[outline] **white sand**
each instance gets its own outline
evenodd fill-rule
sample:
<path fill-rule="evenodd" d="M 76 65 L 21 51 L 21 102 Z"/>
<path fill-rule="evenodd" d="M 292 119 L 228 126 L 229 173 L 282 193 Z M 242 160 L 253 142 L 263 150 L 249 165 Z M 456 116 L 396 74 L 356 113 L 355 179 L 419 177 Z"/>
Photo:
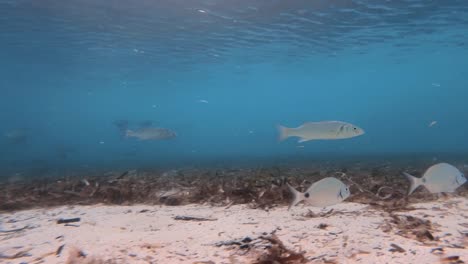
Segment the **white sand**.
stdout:
<path fill-rule="evenodd" d="M 468 262 L 468 241 L 460 232 L 468 232 L 468 198 L 453 198 L 446 200 L 412 205 L 420 209 L 407 212 L 398 212 L 397 215 L 410 215 L 429 220 L 437 226 L 437 231 L 432 232 L 437 241 L 425 243 L 398 235 L 395 228 L 386 232 L 384 222 L 391 219 L 388 213 L 371 209 L 365 205 L 346 202 L 323 210 L 299 205 L 288 212 L 285 206 L 268 211 L 249 209 L 245 205 L 233 206 L 229 208 L 194 205 L 184 206 L 106 206 L 102 205 L 61 207 L 50 209 L 40 209 L 0 214 L 0 229 L 4 231 L 29 226 L 29 228 L 22 231 L 9 233 L 0 233 L 0 263 L 65 263 L 75 247 L 88 255 L 84 260 L 96 257 L 107 260 L 112 259 L 120 263 L 195 263 L 199 261 L 212 261 L 216 263 L 250 263 L 256 256 L 256 250 L 252 250 L 247 253 L 233 246 L 215 247 L 213 243 L 246 237 L 255 238 L 263 232 L 269 233 L 276 229 L 276 234 L 288 248 L 298 251 L 302 250 L 311 263 L 324 263 L 333 260 L 337 263 L 439 263 L 441 257 L 459 256 L 462 261 Z M 218 220 L 201 222 L 173 220 L 173 216 L 186 215 L 216 218 Z M 336 213 L 328 217 L 310 218 L 301 216 L 310 209 L 317 213 L 328 211 L 332 207 Z M 56 223 L 57 219 L 81 217 L 76 227 Z M 31 255 L 13 259 L 4 258 L 25 250 Z M 402 253 L 389 251 L 393 242 L 407 251 Z M 432 248 L 442 247 L 444 251 L 442 255 L 431 253 Z M 62 254 L 56 256 L 57 249 L 65 243 Z M 322 223 L 329 225 L 325 230 L 316 227 Z M 467 249 L 457 248 L 452 245 L 463 246 Z M 140 213 L 144 209 L 149 211 Z"/>

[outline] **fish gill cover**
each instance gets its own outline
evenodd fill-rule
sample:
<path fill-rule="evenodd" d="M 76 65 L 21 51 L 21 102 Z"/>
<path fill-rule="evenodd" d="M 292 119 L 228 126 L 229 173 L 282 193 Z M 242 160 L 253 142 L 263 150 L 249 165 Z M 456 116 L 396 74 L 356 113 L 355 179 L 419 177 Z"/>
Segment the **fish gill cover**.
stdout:
<path fill-rule="evenodd" d="M 1 124 L 0 153 L 1 179 L 14 183 L 27 178 L 96 175 L 104 171 L 120 174 L 129 169 L 161 169 L 196 166 L 265 166 L 315 162 L 332 163 L 346 159 L 361 161 L 402 159 L 423 161 L 425 167 L 438 160 L 456 161 L 462 170 L 468 147 L 468 114 L 466 110 L 468 62 L 468 3 L 462 0 L 432 1 L 210 1 L 98 1 L 84 0 L 60 1 L 0 0 L 0 84 Z M 342 140 L 309 141 L 298 144 L 294 138 L 279 142 L 276 126 L 298 127 L 306 122 L 319 122 L 329 120 L 345 121 L 364 129 L 365 135 Z"/>

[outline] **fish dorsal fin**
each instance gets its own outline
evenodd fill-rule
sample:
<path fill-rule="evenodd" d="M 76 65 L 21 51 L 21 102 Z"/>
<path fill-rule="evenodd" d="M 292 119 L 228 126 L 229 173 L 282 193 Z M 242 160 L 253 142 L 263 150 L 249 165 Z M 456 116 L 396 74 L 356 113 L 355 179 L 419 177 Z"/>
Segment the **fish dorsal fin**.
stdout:
<path fill-rule="evenodd" d="M 146 121 L 142 121 L 139 125 L 140 128 L 148 128 L 152 126 L 153 126 L 153 121 L 149 120 L 144 120 Z"/>

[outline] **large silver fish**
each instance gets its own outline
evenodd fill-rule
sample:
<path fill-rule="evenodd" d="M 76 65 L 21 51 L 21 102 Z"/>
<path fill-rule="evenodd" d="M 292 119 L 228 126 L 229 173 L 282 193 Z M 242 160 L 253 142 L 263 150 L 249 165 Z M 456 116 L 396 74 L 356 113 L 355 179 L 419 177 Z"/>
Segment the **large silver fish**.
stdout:
<path fill-rule="evenodd" d="M 140 140 L 158 140 L 171 139 L 176 137 L 177 135 L 175 132 L 169 129 L 163 128 L 145 127 L 143 127 L 136 130 L 132 130 L 128 129 L 125 131 L 125 135 L 128 139 L 128 137 L 132 137 L 136 138 Z"/>
<path fill-rule="evenodd" d="M 464 184 L 467 180 L 463 173 L 459 171 L 456 167 L 446 163 L 440 163 L 434 165 L 427 169 L 422 178 L 417 178 L 405 172 L 403 173 L 407 178 L 410 182 L 410 186 L 408 194 L 409 195 L 413 193 L 415 189 L 422 185 L 432 193 L 450 192 L 454 192 L 457 188 Z"/>
<path fill-rule="evenodd" d="M 303 194 L 288 184 L 287 185 L 293 196 L 293 199 L 289 206 L 288 210 L 292 207 L 303 201 L 307 204 L 312 206 L 319 207 L 324 207 L 336 204 L 341 202 L 346 199 L 350 196 L 350 192 L 349 187 L 339 180 L 333 177 L 328 177 L 313 183 Z"/>
<path fill-rule="evenodd" d="M 343 139 L 350 138 L 362 135 L 365 133 L 364 130 L 352 124 L 340 121 L 324 121 L 322 122 L 308 122 L 296 128 L 290 128 L 279 125 L 278 124 L 278 128 L 280 136 L 279 137 L 280 141 L 284 140 L 289 137 L 298 137 L 300 138 L 298 142 L 299 143 L 311 140 L 326 140 Z"/>

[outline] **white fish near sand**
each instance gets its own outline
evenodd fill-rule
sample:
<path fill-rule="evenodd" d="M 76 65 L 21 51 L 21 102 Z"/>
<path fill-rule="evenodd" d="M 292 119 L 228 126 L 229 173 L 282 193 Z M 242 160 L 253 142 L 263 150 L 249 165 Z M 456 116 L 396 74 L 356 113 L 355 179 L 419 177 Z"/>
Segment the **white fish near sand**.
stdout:
<path fill-rule="evenodd" d="M 298 142 L 299 143 L 312 140 L 326 140 L 345 139 L 354 137 L 362 135 L 365 133 L 364 130 L 352 124 L 340 121 L 325 121 L 321 122 L 308 122 L 296 128 L 290 128 L 279 125 L 278 124 L 279 136 L 280 141 L 284 140 L 289 137 L 298 137 L 300 138 Z"/>
<path fill-rule="evenodd" d="M 417 178 L 405 172 L 403 173 L 407 178 L 410 182 L 410 188 L 408 194 L 409 195 L 413 193 L 415 189 L 422 185 L 432 193 L 450 192 L 454 192 L 457 188 L 464 184 L 467 180 L 463 173 L 459 171 L 456 167 L 446 163 L 439 163 L 430 167 L 424 174 L 422 178 Z"/>
<path fill-rule="evenodd" d="M 140 140 L 162 140 L 175 138 L 177 136 L 175 132 L 169 129 L 163 128 L 146 127 L 142 127 L 142 128 L 136 130 L 132 130 L 128 129 L 125 132 L 125 137 L 132 137 L 136 138 Z"/>
<path fill-rule="evenodd" d="M 312 206 L 319 207 L 324 207 L 332 205 L 337 204 L 348 198 L 350 196 L 350 192 L 349 187 L 339 180 L 333 177 L 328 177 L 313 183 L 303 194 L 288 184 L 287 185 L 293 196 L 293 199 L 289 206 L 288 210 L 292 207 L 303 201 L 307 204 Z"/>

